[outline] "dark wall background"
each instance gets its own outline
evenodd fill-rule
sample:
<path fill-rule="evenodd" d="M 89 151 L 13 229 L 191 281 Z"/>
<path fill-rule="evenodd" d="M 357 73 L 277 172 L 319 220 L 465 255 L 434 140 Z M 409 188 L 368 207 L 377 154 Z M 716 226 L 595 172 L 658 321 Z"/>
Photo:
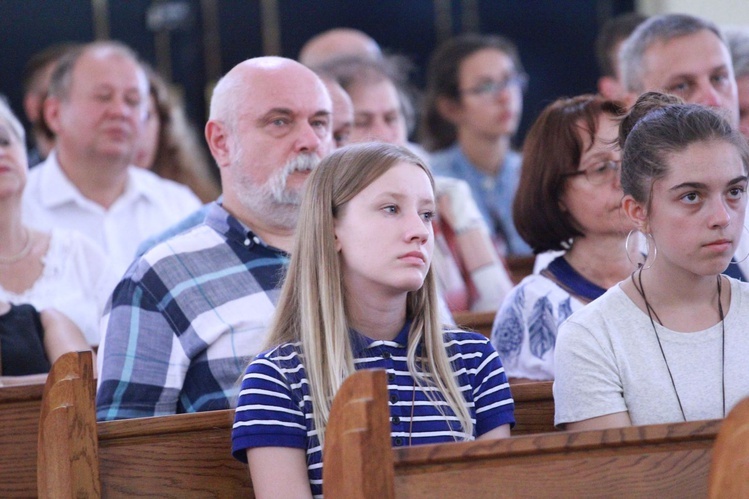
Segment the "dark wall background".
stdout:
<path fill-rule="evenodd" d="M 338 26 L 347 26 L 365 31 L 379 42 L 386 52 L 406 55 L 415 63 L 413 81 L 416 87 L 423 86 L 423 72 L 430 53 L 439 42 L 453 34 L 468 31 L 504 34 L 515 41 L 530 79 L 519 137 L 523 135 L 542 108 L 556 97 L 594 91 L 597 77 L 593 44 L 601 25 L 611 16 L 634 9 L 633 0 L 313 0 L 0 0 L 0 32 L 3 42 L 3 55 L 0 59 L 0 91 L 9 98 L 15 111 L 22 116 L 20 77 L 24 64 L 31 55 L 51 44 L 64 41 L 89 41 L 99 38 L 113 38 L 129 44 L 171 81 L 183 95 L 191 119 L 200 129 L 205 121 L 207 97 L 215 80 L 237 63 L 249 57 L 272 54 L 295 58 L 304 42 L 317 33 Z"/>

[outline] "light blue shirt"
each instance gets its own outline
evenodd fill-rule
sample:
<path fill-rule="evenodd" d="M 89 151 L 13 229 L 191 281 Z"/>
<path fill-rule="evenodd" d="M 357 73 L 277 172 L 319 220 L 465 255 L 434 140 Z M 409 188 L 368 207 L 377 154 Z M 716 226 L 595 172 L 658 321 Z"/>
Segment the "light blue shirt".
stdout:
<path fill-rule="evenodd" d="M 492 233 L 494 239 L 503 239 L 507 246 L 507 254 L 511 256 L 532 255 L 532 250 L 516 231 L 512 216 L 512 207 L 519 180 L 522 159 L 521 155 L 513 151 L 508 151 L 503 164 L 495 176 L 491 176 L 482 172 L 469 161 L 462 151 L 460 145 L 456 144 L 448 148 L 434 153 L 431 158 L 431 166 L 434 174 L 463 179 L 470 185 L 474 198 Z"/>

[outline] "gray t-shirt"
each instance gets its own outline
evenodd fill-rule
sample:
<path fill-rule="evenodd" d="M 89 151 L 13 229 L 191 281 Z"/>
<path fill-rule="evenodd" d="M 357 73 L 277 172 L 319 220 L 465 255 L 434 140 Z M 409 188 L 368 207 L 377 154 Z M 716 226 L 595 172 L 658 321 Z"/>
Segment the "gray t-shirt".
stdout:
<path fill-rule="evenodd" d="M 731 303 L 725 319 L 725 363 L 722 358 L 722 328 L 720 323 L 705 330 L 687 333 L 670 330 L 655 323 L 674 381 L 673 385 L 648 316 L 616 284 L 597 300 L 573 314 L 559 329 L 555 351 L 556 376 L 553 388 L 555 403 L 555 424 L 559 425 L 628 410 L 633 425 L 683 421 L 674 387 L 674 383 L 688 421 L 723 417 L 723 372 L 725 372 L 726 413 L 749 392 L 749 284 L 730 279 Z"/>

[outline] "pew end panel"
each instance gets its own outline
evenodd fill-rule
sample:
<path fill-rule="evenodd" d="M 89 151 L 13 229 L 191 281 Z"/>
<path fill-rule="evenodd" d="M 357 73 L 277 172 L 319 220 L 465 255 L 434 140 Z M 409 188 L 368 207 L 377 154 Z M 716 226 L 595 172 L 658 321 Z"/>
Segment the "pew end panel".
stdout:
<path fill-rule="evenodd" d="M 326 497 L 337 498 L 363 499 L 376 497 L 385 499 L 393 497 L 393 458 L 390 434 L 390 415 L 388 406 L 386 374 L 384 370 L 361 370 L 349 376 L 339 390 L 333 402 L 327 427 L 323 458 L 323 489 Z M 328 440 L 327 435 L 333 435 Z"/>
<path fill-rule="evenodd" d="M 44 384 L 28 385 L 8 386 L 0 388 L 0 448 L 0 497 L 6 498 L 17 497 L 31 497 L 37 494 L 37 453 L 40 407 Z"/>
<path fill-rule="evenodd" d="M 37 451 L 37 490 L 40 498 L 77 497 L 99 497 L 100 491 L 94 398 L 95 390 L 92 355 L 90 351 L 82 352 L 70 352 L 60 357 L 52 367 L 45 384 L 40 411 Z"/>
<path fill-rule="evenodd" d="M 516 424 L 512 431 L 513 436 L 553 432 L 557 431 L 554 425 L 554 416 L 553 381 L 535 381 L 519 383 L 515 383 L 510 379 L 510 386 L 512 395 L 515 402 L 515 416 Z"/>
<path fill-rule="evenodd" d="M 710 499 L 726 498 L 749 497 L 749 398 L 745 398 L 731 410 L 724 422 L 716 441 L 709 476 L 709 495 Z"/>

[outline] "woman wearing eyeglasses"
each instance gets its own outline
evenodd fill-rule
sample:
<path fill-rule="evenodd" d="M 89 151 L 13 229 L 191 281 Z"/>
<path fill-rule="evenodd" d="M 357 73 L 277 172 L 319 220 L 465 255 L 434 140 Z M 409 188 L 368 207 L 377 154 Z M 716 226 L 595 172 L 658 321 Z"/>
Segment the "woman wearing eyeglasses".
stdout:
<path fill-rule="evenodd" d="M 564 254 L 551 262 L 540 274 L 528 276 L 511 291 L 497 314 L 492 331 L 492 342 L 503 360 L 508 377 L 544 380 L 554 379 L 554 348 L 558 326 L 571 314 L 599 296 L 634 270 L 633 263 L 642 259 L 632 254 L 628 260 L 624 240 L 632 226 L 621 210 L 622 192 L 619 178 L 620 150 L 615 144 L 618 131 L 618 118 L 624 110 L 616 103 L 591 95 L 559 99 L 543 111 L 528 133 L 523 151 L 523 163 L 514 209 L 515 224 L 519 232 L 535 253 L 564 249 Z M 630 244 L 636 252 L 636 244 Z"/>
<path fill-rule="evenodd" d="M 530 255 L 531 250 L 515 230 L 512 217 L 512 205 L 518 181 L 521 159 L 519 154 L 511 150 L 510 142 L 517 129 L 522 114 L 522 94 L 527 81 L 515 45 L 502 37 L 471 34 L 450 39 L 435 51 L 429 65 L 423 126 L 424 144 L 430 151 L 436 151 L 431 158 L 431 165 L 436 174 L 463 179 L 468 182 L 501 252 L 507 255 Z"/>

